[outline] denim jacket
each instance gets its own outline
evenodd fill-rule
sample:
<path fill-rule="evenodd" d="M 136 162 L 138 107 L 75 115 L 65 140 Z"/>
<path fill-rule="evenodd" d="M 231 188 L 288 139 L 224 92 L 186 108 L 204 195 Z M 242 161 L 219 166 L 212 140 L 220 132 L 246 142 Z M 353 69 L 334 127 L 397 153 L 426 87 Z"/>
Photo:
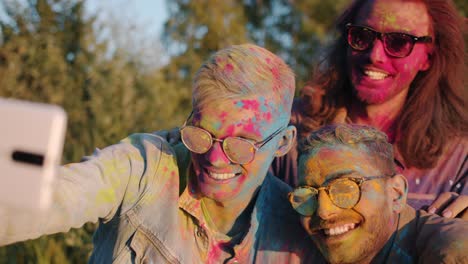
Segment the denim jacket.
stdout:
<path fill-rule="evenodd" d="M 286 198 L 289 187 L 271 175 L 267 176 L 258 194 L 251 218 L 248 230 L 231 238 L 213 229 L 204 215 L 201 202 L 190 190 L 190 185 L 185 188 L 185 169 L 179 171 L 178 161 L 181 168 L 186 168 L 189 157 L 188 151 L 180 146 L 173 148 L 161 138 L 153 134 L 134 134 L 115 145 L 97 151 L 83 162 L 66 165 L 61 168 L 54 194 L 54 206 L 46 214 L 31 216 L 31 213 L 4 211 L 0 212 L 0 225 L 7 227 L 0 234 L 0 245 L 37 237 L 41 235 L 67 231 L 72 227 L 79 227 L 88 222 L 100 222 L 99 226 L 93 238 L 95 246 L 89 263 L 320 263 L 322 258 L 313 245 L 300 225 L 297 214 L 293 211 Z"/>

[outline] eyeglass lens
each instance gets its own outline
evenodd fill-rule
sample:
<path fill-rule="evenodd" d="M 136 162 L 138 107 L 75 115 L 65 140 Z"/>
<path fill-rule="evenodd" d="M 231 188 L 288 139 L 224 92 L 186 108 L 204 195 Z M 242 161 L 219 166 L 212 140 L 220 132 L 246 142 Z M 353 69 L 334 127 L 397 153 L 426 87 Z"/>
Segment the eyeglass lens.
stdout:
<path fill-rule="evenodd" d="M 244 139 L 236 137 L 228 137 L 223 140 L 222 145 L 223 150 L 226 155 L 228 159 L 235 163 L 242 164 L 246 164 L 253 160 L 255 153 L 256 149 L 252 143 Z M 184 144 L 189 150 L 195 153 L 203 154 L 210 150 L 213 144 L 213 139 L 210 133 L 203 129 L 191 126 L 185 126 L 181 131 L 181 137 Z"/>
<path fill-rule="evenodd" d="M 360 196 L 360 189 L 357 183 L 349 179 L 340 179 L 332 182 L 327 189 L 328 189 L 328 194 L 332 202 L 338 207 L 346 209 L 354 207 L 359 202 Z M 314 214 L 318 207 L 318 190 L 310 187 L 298 187 L 290 195 L 290 202 L 295 210 L 302 215 L 306 216 L 310 216 Z"/>
<path fill-rule="evenodd" d="M 382 33 L 383 43 L 386 52 L 390 55 L 396 57 L 404 57 L 408 56 L 411 52 L 413 48 L 414 44 L 414 40 L 410 35 L 402 33 Z M 348 29 L 348 42 L 351 47 L 356 50 L 363 51 L 371 48 L 374 42 L 376 37 L 378 37 L 380 33 L 372 30 L 368 28 L 356 26 L 350 26 Z"/>

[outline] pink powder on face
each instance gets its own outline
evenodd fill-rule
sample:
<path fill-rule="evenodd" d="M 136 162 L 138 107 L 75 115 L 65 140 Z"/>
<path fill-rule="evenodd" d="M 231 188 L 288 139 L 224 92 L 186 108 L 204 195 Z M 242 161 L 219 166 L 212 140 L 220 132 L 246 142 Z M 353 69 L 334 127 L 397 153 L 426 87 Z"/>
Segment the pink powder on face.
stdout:
<path fill-rule="evenodd" d="M 228 113 L 224 111 L 222 112 L 221 113 L 219 116 L 221 120 L 225 120 L 226 116 L 227 118 Z"/>
<path fill-rule="evenodd" d="M 220 57 L 216 57 L 215 62 L 216 60 L 216 63 L 220 64 L 221 63 L 225 60 L 224 59 Z"/>
<path fill-rule="evenodd" d="M 232 64 L 228 63 L 224 68 L 224 70 L 227 74 L 231 74 L 234 68 Z"/>
<path fill-rule="evenodd" d="M 266 112 L 268 113 L 264 113 L 263 112 L 262 117 L 266 122 L 271 122 L 272 116 L 270 112 Z"/>
<path fill-rule="evenodd" d="M 243 129 L 249 133 L 254 133 L 252 134 L 260 135 L 260 131 L 258 130 L 258 126 L 256 126 L 252 123 L 249 123 L 243 126 L 245 127 Z"/>
<path fill-rule="evenodd" d="M 259 110 L 259 105 L 260 105 L 258 101 L 256 100 L 241 100 L 244 109 L 249 109 L 257 111 Z"/>
<path fill-rule="evenodd" d="M 237 125 L 233 124 L 229 126 L 226 129 L 226 130 L 225 134 L 229 136 L 232 136 L 234 134 L 236 126 Z"/>
<path fill-rule="evenodd" d="M 280 73 L 277 67 L 273 67 L 271 70 L 272 73 L 276 81 L 278 81 L 280 78 Z"/>

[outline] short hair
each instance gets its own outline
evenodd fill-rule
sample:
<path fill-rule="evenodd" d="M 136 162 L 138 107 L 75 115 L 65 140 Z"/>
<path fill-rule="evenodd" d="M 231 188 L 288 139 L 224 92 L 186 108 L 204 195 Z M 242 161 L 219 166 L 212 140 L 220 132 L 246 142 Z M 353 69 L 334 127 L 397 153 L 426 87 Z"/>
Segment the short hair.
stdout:
<path fill-rule="evenodd" d="M 278 103 L 279 108 L 278 112 L 285 115 L 289 121 L 295 89 L 295 77 L 293 72 L 289 66 L 280 58 L 264 48 L 251 44 L 243 44 L 228 47 L 213 54 L 200 68 L 194 77 L 193 86 L 193 94 L 192 101 L 194 109 L 199 109 L 212 100 L 229 99 L 251 95 L 261 95 L 268 96 Z"/>
<path fill-rule="evenodd" d="M 360 150 L 366 153 L 370 156 L 380 161 L 381 166 L 380 168 L 384 174 L 389 175 L 395 174 L 396 170 L 394 159 L 393 147 L 388 141 L 387 135 L 374 127 L 354 124 L 333 124 L 324 126 L 300 140 L 298 144 L 299 154 L 299 159 L 304 156 L 315 155 L 321 148 L 339 145 L 346 146 L 351 148 Z"/>

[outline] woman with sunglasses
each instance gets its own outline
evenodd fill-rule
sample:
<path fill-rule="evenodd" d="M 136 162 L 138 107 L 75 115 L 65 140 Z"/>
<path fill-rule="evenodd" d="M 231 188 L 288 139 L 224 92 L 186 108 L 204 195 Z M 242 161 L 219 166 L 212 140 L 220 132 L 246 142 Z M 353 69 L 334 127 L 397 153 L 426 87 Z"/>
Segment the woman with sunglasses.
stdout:
<path fill-rule="evenodd" d="M 409 181 L 409 203 L 417 209 L 427 205 L 429 211 L 448 217 L 467 217 L 468 187 L 466 183 L 468 176 L 467 154 L 468 150 L 467 136 L 466 81 L 465 45 L 463 37 L 463 21 L 451 1 L 443 0 L 407 1 L 402 0 L 359 0 L 353 2 L 338 19 L 337 26 L 340 35 L 331 48 L 295 104 L 294 122 L 299 130 L 299 136 L 304 137 L 321 126 L 331 123 L 353 123 L 371 125 L 385 132 L 394 146 L 396 161 Z M 272 168 L 278 176 L 294 187 L 297 183 L 296 153 L 292 152 L 287 156 L 275 161 Z"/>

